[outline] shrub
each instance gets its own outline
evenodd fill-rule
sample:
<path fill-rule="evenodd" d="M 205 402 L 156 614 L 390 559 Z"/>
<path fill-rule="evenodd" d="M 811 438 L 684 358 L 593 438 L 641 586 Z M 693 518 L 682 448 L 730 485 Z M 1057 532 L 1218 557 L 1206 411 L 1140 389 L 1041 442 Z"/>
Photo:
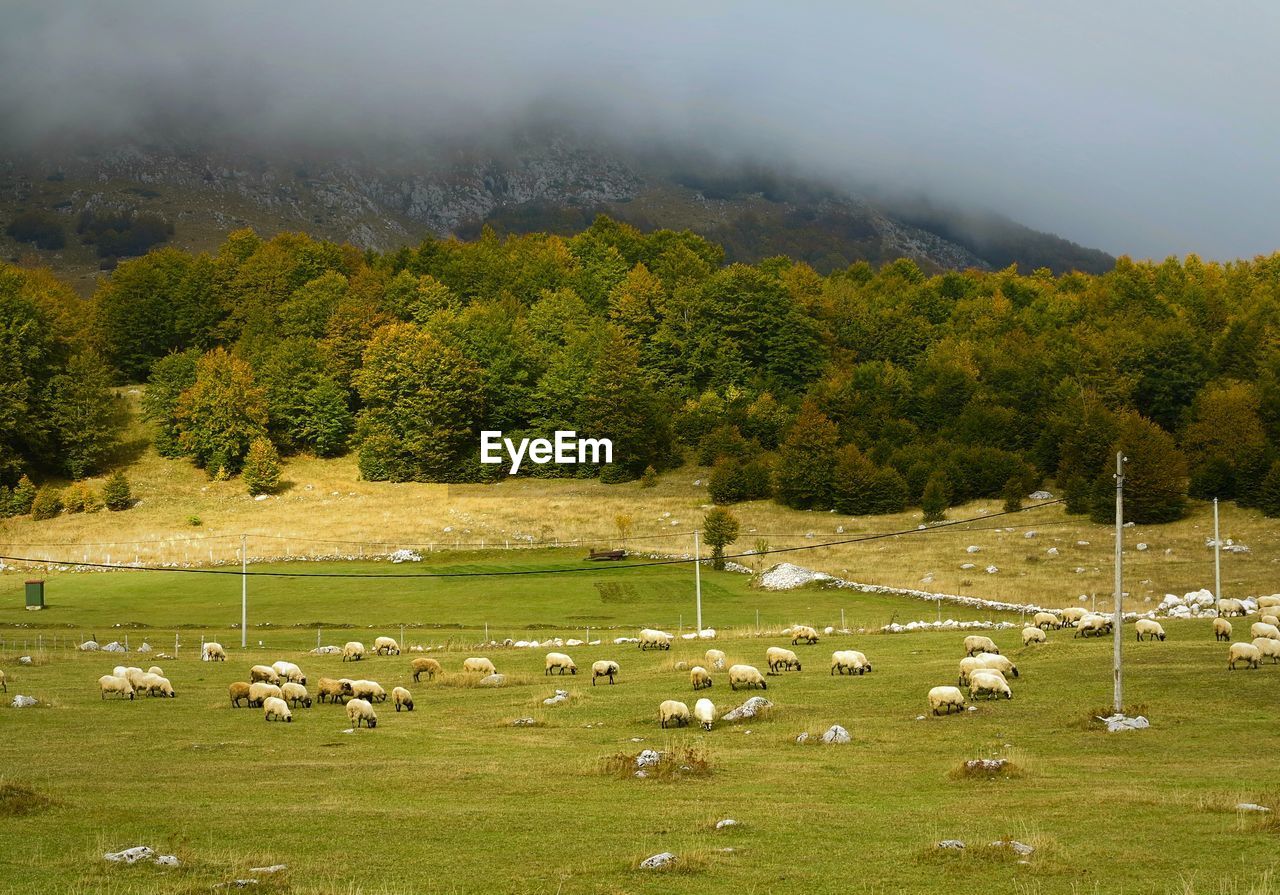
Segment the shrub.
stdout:
<path fill-rule="evenodd" d="M 1021 480 L 1016 477 L 1011 477 L 1006 483 L 1003 490 L 1002 495 L 1004 503 L 1002 508 L 1006 512 L 1016 512 L 1022 508 L 1022 502 L 1024 493 Z"/>
<path fill-rule="evenodd" d="M 252 495 L 272 493 L 278 489 L 280 484 L 280 458 L 275 446 L 266 437 L 259 437 L 252 442 L 247 454 L 242 472 L 243 478 L 248 491 Z"/>
<path fill-rule="evenodd" d="M 640 478 L 640 486 L 643 488 L 651 488 L 657 485 L 657 472 L 653 466 L 649 465 L 645 469 Z"/>
<path fill-rule="evenodd" d="M 68 513 L 91 513 L 100 510 L 102 505 L 88 485 L 82 482 L 76 482 L 69 486 L 62 494 L 62 502 L 64 510 Z"/>
<path fill-rule="evenodd" d="M 192 515 L 187 517 L 186 524 L 191 527 L 200 527 L 202 524 L 202 519 L 197 515 Z"/>
<path fill-rule="evenodd" d="M 1280 517 L 1280 461 L 1276 461 L 1271 466 L 1269 471 L 1261 484 L 1258 496 L 1257 505 L 1267 517 Z"/>
<path fill-rule="evenodd" d="M 949 478 L 943 470 L 937 470 L 931 475 L 926 483 L 922 496 L 922 507 L 924 514 L 924 522 L 937 522 L 945 519 L 946 509 L 950 505 L 952 489 Z"/>
<path fill-rule="evenodd" d="M 723 570 L 725 566 L 724 559 L 724 547 L 736 541 L 739 533 L 739 521 L 729 511 L 716 506 L 705 514 L 703 522 L 703 533 L 705 541 L 712 549 L 713 569 Z"/>
<path fill-rule="evenodd" d="M 131 488 L 128 480 L 122 471 L 116 471 L 104 484 L 101 495 L 103 504 L 111 511 L 121 511 L 129 509 L 132 503 Z"/>
<path fill-rule="evenodd" d="M 46 520 L 56 517 L 63 509 L 61 494 L 58 489 L 46 486 L 38 490 L 31 505 L 30 510 L 33 520 Z"/>
<path fill-rule="evenodd" d="M 11 500 L 11 508 L 14 515 L 24 515 L 30 513 L 37 493 L 36 487 L 28 476 L 23 475 L 13 490 Z"/>
<path fill-rule="evenodd" d="M 37 210 L 29 210 L 18 214 L 8 226 L 5 232 L 16 241 L 34 243 L 36 247 L 45 250 L 60 250 L 66 245 L 65 229 L 61 221 L 53 214 Z"/>
<path fill-rule="evenodd" d="M 768 463 L 761 459 L 744 461 L 739 458 L 724 456 L 715 463 L 708 481 L 708 491 L 713 503 L 726 504 L 768 498 L 771 491 L 771 473 Z"/>

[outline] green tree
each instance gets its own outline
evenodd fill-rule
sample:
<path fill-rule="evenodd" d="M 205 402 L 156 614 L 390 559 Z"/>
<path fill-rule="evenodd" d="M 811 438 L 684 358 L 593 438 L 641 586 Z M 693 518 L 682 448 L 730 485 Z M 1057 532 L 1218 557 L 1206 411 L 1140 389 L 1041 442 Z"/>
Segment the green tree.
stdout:
<path fill-rule="evenodd" d="M 829 509 L 833 504 L 832 482 L 837 458 L 838 433 L 835 425 L 809 400 L 802 405 L 798 416 L 779 448 L 775 472 L 775 494 L 778 501 L 794 509 Z"/>
<path fill-rule="evenodd" d="M 943 470 L 935 470 L 929 477 L 925 485 L 921 503 L 925 522 L 936 522 L 943 521 L 946 517 L 946 510 L 951 504 L 952 487 L 949 479 Z"/>
<path fill-rule="evenodd" d="M 280 486 L 280 457 L 275 447 L 267 437 L 258 437 L 253 440 L 245 458 L 242 473 L 242 477 L 250 495 L 273 494 Z"/>
<path fill-rule="evenodd" d="M 1259 489 L 1257 505 L 1267 517 L 1280 517 L 1280 460 L 1272 464 Z"/>
<path fill-rule="evenodd" d="M 57 445 L 61 470 L 75 480 L 99 470 L 106 458 L 117 446 L 122 426 L 111 390 L 109 370 L 96 354 L 86 352 L 74 355 L 69 359 L 65 371 L 54 376 L 48 386 L 49 423 L 51 434 Z"/>
<path fill-rule="evenodd" d="M 724 555 L 725 546 L 736 541 L 739 534 L 739 520 L 723 507 L 715 507 L 704 514 L 703 527 L 703 538 L 712 551 L 713 569 L 723 570 L 725 566 Z"/>
<path fill-rule="evenodd" d="M 38 521 L 52 519 L 62 512 L 63 507 L 61 492 L 55 488 L 47 486 L 38 490 L 32 503 L 30 512 L 33 520 Z"/>
<path fill-rule="evenodd" d="M 1016 512 L 1022 508 L 1024 489 L 1022 480 L 1015 476 L 1008 479 L 1002 491 L 1003 509 L 1006 513 Z"/>
<path fill-rule="evenodd" d="M 771 471 L 767 461 L 761 458 L 747 460 L 732 456 L 722 456 L 713 466 L 708 479 L 708 494 L 714 504 L 730 504 L 743 501 L 763 499 L 769 497 L 771 492 Z"/>
<path fill-rule="evenodd" d="M 1153 422 L 1132 411 L 1120 415 L 1117 438 L 1111 453 L 1110 462 L 1099 471 L 1095 488 L 1096 501 L 1092 515 L 1095 521 L 1104 523 L 1114 518 L 1114 476 L 1116 451 L 1125 455 L 1124 511 L 1125 519 L 1138 524 L 1157 524 L 1175 521 L 1185 515 L 1188 483 L 1187 462 L 1170 435 Z"/>
<path fill-rule="evenodd" d="M 38 492 L 31 479 L 24 473 L 12 491 L 11 504 L 14 515 L 25 515 L 31 512 L 33 504 Z"/>
<path fill-rule="evenodd" d="M 102 489 L 102 501 L 108 510 L 115 511 L 121 511 L 129 509 L 132 504 L 132 497 L 130 484 L 123 471 L 117 471 L 108 478 Z"/>
<path fill-rule="evenodd" d="M 154 443 L 157 451 L 162 457 L 175 458 L 183 456 L 183 449 L 180 440 L 180 427 L 177 413 L 180 396 L 195 384 L 197 364 L 201 356 L 197 349 L 189 349 L 183 352 L 171 354 L 157 360 L 152 366 L 147 388 L 142 398 L 142 417 L 154 426 Z"/>
<path fill-rule="evenodd" d="M 870 513 L 872 480 L 876 472 L 875 464 L 866 457 L 855 445 L 850 444 L 839 448 L 832 478 L 833 505 L 838 513 L 849 515 L 862 515 Z"/>
<path fill-rule="evenodd" d="M 638 349 L 624 338 L 618 329 L 610 327 L 600 347 L 581 402 L 582 433 L 594 438 L 609 438 L 613 445 L 613 464 L 601 467 L 600 478 L 606 482 L 628 481 L 639 477 L 647 466 L 664 466 L 671 451 L 669 416 L 665 414 L 653 384 L 640 366 Z"/>
<path fill-rule="evenodd" d="M 197 362 L 195 383 L 180 395 L 175 414 L 179 429 L 179 443 L 184 453 L 192 458 L 198 467 L 205 469 L 213 476 L 221 472 L 232 474 L 239 471 L 254 440 L 267 434 L 268 413 L 265 393 L 255 382 L 251 367 L 246 362 L 217 347 Z"/>

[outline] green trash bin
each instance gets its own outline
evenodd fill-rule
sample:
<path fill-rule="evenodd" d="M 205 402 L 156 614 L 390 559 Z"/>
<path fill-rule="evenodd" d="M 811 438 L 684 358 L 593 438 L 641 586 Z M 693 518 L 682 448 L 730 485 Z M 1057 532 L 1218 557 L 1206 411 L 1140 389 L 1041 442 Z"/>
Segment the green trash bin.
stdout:
<path fill-rule="evenodd" d="M 44 580 L 29 580 L 25 582 L 26 608 L 29 610 L 39 610 L 44 608 Z"/>

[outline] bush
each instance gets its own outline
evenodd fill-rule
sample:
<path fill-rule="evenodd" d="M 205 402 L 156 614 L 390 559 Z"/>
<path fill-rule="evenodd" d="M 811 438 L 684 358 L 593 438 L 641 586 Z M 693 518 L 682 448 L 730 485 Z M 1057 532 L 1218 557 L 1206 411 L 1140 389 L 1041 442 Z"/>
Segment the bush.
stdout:
<path fill-rule="evenodd" d="M 13 490 L 11 500 L 11 508 L 14 515 L 24 515 L 32 512 L 33 503 L 37 494 L 37 490 L 30 478 L 24 474 Z"/>
<path fill-rule="evenodd" d="M 1004 501 L 1003 510 L 1007 513 L 1016 512 L 1022 508 L 1022 502 L 1024 493 L 1021 480 L 1016 477 L 1011 477 L 1005 484 L 1002 495 Z"/>
<path fill-rule="evenodd" d="M 1257 505 L 1267 517 L 1280 517 L 1280 461 L 1276 461 L 1271 466 L 1269 471 L 1263 480 L 1258 494 Z"/>
<path fill-rule="evenodd" d="M 653 466 L 649 464 L 645 469 L 640 478 L 640 486 L 643 488 L 651 488 L 656 486 L 657 482 L 657 472 Z"/>
<path fill-rule="evenodd" d="M 38 490 L 31 505 L 30 510 L 33 520 L 45 520 L 54 518 L 62 511 L 63 507 L 60 490 L 46 486 Z"/>
<path fill-rule="evenodd" d="M 947 507 L 951 505 L 951 499 L 952 489 L 950 481 L 945 472 L 937 470 L 929 478 L 922 493 L 922 506 L 925 522 L 936 522 L 944 520 Z"/>
<path fill-rule="evenodd" d="M 252 442 L 246 457 L 242 473 L 243 479 L 250 495 L 274 493 L 280 487 L 280 458 L 275 446 L 266 437 L 259 437 Z"/>
<path fill-rule="evenodd" d="M 16 216 L 6 229 L 7 235 L 19 242 L 32 242 L 39 248 L 45 250 L 58 250 L 63 248 L 66 242 L 65 229 L 61 221 L 53 214 L 37 210 L 24 211 Z"/>
<path fill-rule="evenodd" d="M 769 498 L 771 491 L 771 474 L 769 465 L 763 460 L 744 461 L 739 458 L 723 456 L 715 464 L 708 480 L 708 492 L 714 504 L 729 504 L 743 501 Z"/>
<path fill-rule="evenodd" d="M 100 510 L 102 506 L 97 497 L 86 483 L 76 482 L 69 486 L 62 494 L 62 501 L 63 509 L 68 513 L 91 513 Z"/>
<path fill-rule="evenodd" d="M 186 518 L 186 524 L 191 527 L 198 527 L 202 526 L 202 519 L 197 515 L 192 515 Z"/>
<path fill-rule="evenodd" d="M 121 511 L 129 509 L 132 503 L 131 488 L 128 480 L 123 472 L 117 471 L 105 483 L 102 490 L 102 501 L 108 510 L 115 511 Z"/>

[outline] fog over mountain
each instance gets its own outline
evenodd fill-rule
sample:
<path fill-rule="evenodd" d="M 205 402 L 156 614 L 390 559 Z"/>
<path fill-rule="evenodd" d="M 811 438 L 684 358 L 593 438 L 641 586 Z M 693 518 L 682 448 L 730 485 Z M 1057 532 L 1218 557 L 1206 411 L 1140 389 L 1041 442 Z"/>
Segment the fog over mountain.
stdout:
<path fill-rule="evenodd" d="M 1008 3 L 819 3 L 796 7 L 759 3 L 605 5 L 474 2 L 449 8 L 419 3 L 123 3 L 47 2 L 10 6 L 0 37 L 0 115 L 9 150 L 52 152 L 148 143 L 284 155 L 413 158 L 426 143 L 439 158 L 453 151 L 509 151 L 511 134 L 560 127 L 644 155 L 689 153 L 833 184 L 904 211 L 909 220 L 940 206 L 968 209 L 975 228 L 989 211 L 1109 252 L 1157 257 L 1194 251 L 1217 259 L 1247 256 L 1280 248 L 1280 180 L 1273 171 L 1280 144 L 1280 121 L 1268 112 L 1280 82 L 1272 57 L 1280 35 L 1280 12 L 1259 5 L 1190 3 L 1073 4 L 1067 13 Z"/>

